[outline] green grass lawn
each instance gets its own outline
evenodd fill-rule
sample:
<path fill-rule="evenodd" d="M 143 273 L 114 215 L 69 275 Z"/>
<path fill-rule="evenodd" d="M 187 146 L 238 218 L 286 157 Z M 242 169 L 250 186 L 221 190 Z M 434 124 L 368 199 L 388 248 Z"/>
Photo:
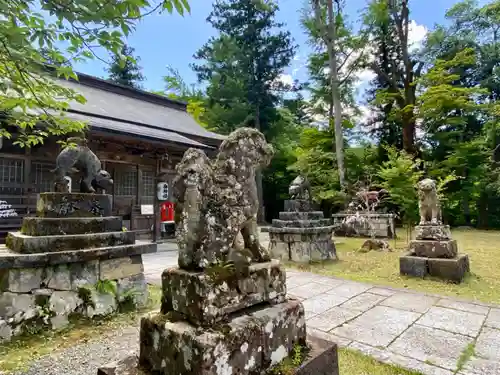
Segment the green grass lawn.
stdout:
<path fill-rule="evenodd" d="M 388 253 L 374 251 L 363 253 L 358 251 L 365 239 L 337 237 L 337 250 L 340 260 L 336 262 L 320 262 L 304 265 L 288 263 L 288 266 L 336 277 L 382 285 L 404 288 L 420 291 L 464 298 L 480 301 L 500 304 L 500 232 L 496 231 L 454 230 L 451 235 L 458 241 L 459 252 L 469 254 L 471 272 L 461 284 L 447 283 L 433 278 L 419 279 L 399 275 L 399 256 L 406 250 L 407 242 L 406 232 L 398 232 L 399 240 L 389 240 L 390 245 L 395 251 Z"/>

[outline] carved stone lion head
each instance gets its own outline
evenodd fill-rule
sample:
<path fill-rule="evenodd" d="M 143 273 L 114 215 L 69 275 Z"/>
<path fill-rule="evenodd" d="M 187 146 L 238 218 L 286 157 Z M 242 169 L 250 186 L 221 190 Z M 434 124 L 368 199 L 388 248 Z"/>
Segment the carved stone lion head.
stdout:
<path fill-rule="evenodd" d="M 110 173 L 105 170 L 101 169 L 97 174 L 94 179 L 93 178 L 92 184 L 95 190 L 96 189 L 111 190 L 114 182 L 112 178 L 111 177 Z"/>
<path fill-rule="evenodd" d="M 178 183 L 182 181 L 185 185 L 196 186 L 202 190 L 206 188 L 207 184 L 211 178 L 212 172 L 210 161 L 204 152 L 194 148 L 190 148 L 185 152 L 183 157 L 176 167 L 176 177 L 174 180 L 174 197 L 176 194 L 176 187 Z"/>
<path fill-rule="evenodd" d="M 260 166 L 267 166 L 270 162 L 274 153 L 272 146 L 266 142 L 265 138 L 262 133 L 255 129 L 242 127 L 231 133 L 221 145 L 219 149 L 219 153 L 217 159 L 217 164 L 224 163 L 227 169 L 231 170 L 234 174 L 243 174 Z"/>
<path fill-rule="evenodd" d="M 436 182 L 434 180 L 427 178 L 418 182 L 417 187 L 418 190 L 423 193 L 429 193 L 437 190 Z"/>

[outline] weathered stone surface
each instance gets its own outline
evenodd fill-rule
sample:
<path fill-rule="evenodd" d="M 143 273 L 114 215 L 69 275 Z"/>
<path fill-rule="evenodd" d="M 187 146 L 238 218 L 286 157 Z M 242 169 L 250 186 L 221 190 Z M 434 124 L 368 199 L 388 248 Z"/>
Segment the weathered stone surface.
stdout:
<path fill-rule="evenodd" d="M 449 240 L 451 239 L 451 233 L 449 225 L 419 225 L 415 227 L 415 236 L 416 240 L 434 240 L 438 241 Z"/>
<path fill-rule="evenodd" d="M 67 264 L 63 264 L 50 267 L 46 268 L 44 277 L 42 282 L 46 287 L 57 290 L 71 290 L 71 279 L 70 270 Z"/>
<path fill-rule="evenodd" d="M 481 331 L 480 335 L 477 339 L 475 349 L 475 355 L 482 358 L 487 359 L 498 360 L 498 356 L 500 352 L 500 330 L 484 327 Z"/>
<path fill-rule="evenodd" d="M 487 316 L 468 312 L 445 308 L 437 306 L 433 306 L 423 316 L 419 321 L 419 324 L 424 326 L 441 329 L 451 332 L 457 333 L 473 337 L 477 336 Z"/>
<path fill-rule="evenodd" d="M 459 254 L 456 258 L 452 259 L 428 258 L 428 265 L 429 275 L 440 278 L 441 279 L 458 283 L 462 282 L 465 276 L 469 271 L 470 268 L 469 263 L 469 259 L 467 254 Z"/>
<path fill-rule="evenodd" d="M 273 219 L 272 222 L 273 227 L 278 228 L 289 227 L 302 228 L 315 227 L 319 227 L 330 226 L 332 220 L 328 219 L 303 220 L 287 220 Z"/>
<path fill-rule="evenodd" d="M 96 316 L 105 316 L 111 314 L 116 311 L 117 307 L 117 302 L 114 294 L 108 293 L 101 293 L 94 290 L 90 290 L 90 298 L 91 304 L 87 306 L 86 313 L 88 317 L 92 318 Z"/>
<path fill-rule="evenodd" d="M 18 323 L 22 321 L 31 319 L 37 315 L 37 306 L 35 302 L 35 296 L 30 294 L 19 294 L 7 292 L 0 293 L 0 317 L 2 317 L 9 323 L 13 322 Z"/>
<path fill-rule="evenodd" d="M 420 220 L 420 225 L 431 224 L 441 224 L 442 217 L 441 212 L 441 207 L 439 198 L 437 192 L 436 182 L 431 179 L 427 178 L 420 181 L 417 186 L 418 190 L 418 197 Z"/>
<path fill-rule="evenodd" d="M 24 235 L 19 232 L 13 232 L 9 233 L 6 239 L 6 246 L 14 252 L 23 253 L 33 253 L 56 252 L 71 250 L 76 250 L 92 248 L 100 248 L 110 246 L 133 244 L 135 243 L 135 233 L 130 231 L 109 232 L 89 234 L 61 235 L 39 236 L 30 236 Z"/>
<path fill-rule="evenodd" d="M 289 243 L 290 253 L 290 260 L 297 262 L 306 262 L 324 260 L 337 260 L 336 248 L 332 240 L 327 240 L 325 241 L 313 241 L 293 242 Z"/>
<path fill-rule="evenodd" d="M 86 287 L 95 286 L 99 278 L 99 261 L 95 260 L 94 261 L 83 263 L 77 263 L 69 265 L 70 272 L 71 278 L 71 290 L 77 290 L 81 287 Z"/>
<path fill-rule="evenodd" d="M 0 343 L 10 341 L 13 333 L 11 328 L 7 322 L 5 320 L 1 319 L 0 320 Z"/>
<path fill-rule="evenodd" d="M 61 252 L 30 254 L 21 254 L 9 251 L 5 248 L 0 248 L 0 269 L 11 268 L 23 268 L 46 267 L 50 265 L 87 262 L 98 259 L 107 259 L 118 258 L 156 252 L 157 250 L 157 243 L 137 243 L 132 245 L 123 245 L 119 246 L 90 249 L 65 251 Z"/>
<path fill-rule="evenodd" d="M 37 204 L 37 217 L 50 217 L 54 218 L 71 217 L 98 217 L 111 216 L 112 202 L 112 196 L 104 194 L 80 193 L 68 193 L 46 192 L 39 194 Z"/>
<path fill-rule="evenodd" d="M 232 248 L 238 232 L 242 233 L 248 254 L 241 254 L 239 261 L 243 263 L 270 261 L 270 257 L 267 249 L 261 246 L 256 218 L 259 207 L 255 174 L 260 167 L 269 164 L 273 154 L 273 147 L 266 142 L 263 134 L 255 129 L 242 127 L 232 132 L 221 144 L 216 158 L 212 163 L 203 152 L 197 149 L 188 149 L 176 167 L 177 173 L 173 183 L 174 198 L 176 199 L 176 234 L 179 250 L 179 266 L 184 269 L 195 270 L 227 262 L 233 253 Z"/>
<path fill-rule="evenodd" d="M 289 194 L 292 199 L 308 200 L 308 201 L 312 199 L 311 187 L 307 177 L 299 175 L 292 182 L 289 187 Z"/>
<path fill-rule="evenodd" d="M 272 259 L 276 259 L 282 261 L 288 261 L 290 258 L 290 251 L 288 242 L 286 242 L 279 240 L 270 240 L 269 245 L 269 251 L 271 255 Z"/>
<path fill-rule="evenodd" d="M 131 298 L 133 302 L 136 306 L 141 307 L 146 306 L 148 299 L 148 290 L 146 281 L 143 273 L 127 277 L 117 280 L 117 298 L 120 303 L 124 302 L 127 298 Z"/>
<path fill-rule="evenodd" d="M 42 283 L 42 279 L 43 269 L 29 268 L 19 268 L 21 269 L 0 270 L 0 291 L 4 290 L 19 293 L 27 293 L 34 289 L 40 288 Z"/>
<path fill-rule="evenodd" d="M 319 235 L 316 237 L 324 238 L 326 239 L 332 236 L 333 231 L 334 227 L 332 226 L 324 226 L 320 227 L 306 227 L 302 228 L 286 227 L 270 227 L 269 230 L 270 235 L 278 233 L 287 234 L 299 234 L 295 240 L 298 242 L 308 238 L 301 237 L 301 235 L 311 235 L 309 236 Z"/>
<path fill-rule="evenodd" d="M 141 322 L 140 363 L 150 370 L 166 374 L 186 375 L 191 374 L 206 375 L 210 374 L 241 375 L 260 373 L 268 369 L 269 364 L 276 364 L 290 354 L 295 343 L 304 345 L 306 341 L 304 311 L 300 303 L 294 299 L 287 302 L 232 317 L 226 323 L 208 330 L 201 330 L 181 321 L 168 321 L 167 317 L 162 314 L 143 318 Z"/>
<path fill-rule="evenodd" d="M 317 329 L 321 331 L 328 332 L 341 325 L 351 320 L 361 314 L 361 311 L 352 310 L 340 307 L 338 307 L 329 311 L 313 317 L 307 320 L 307 327 Z M 304 304 L 308 301 L 305 301 L 304 303 Z"/>
<path fill-rule="evenodd" d="M 437 302 L 438 298 L 434 297 L 409 293 L 399 292 L 389 297 L 381 303 L 381 305 L 414 312 L 423 313 L 427 311 Z"/>
<path fill-rule="evenodd" d="M 473 338 L 457 334 L 422 326 L 415 324 L 407 330 L 390 345 L 388 349 L 395 353 L 415 358 L 423 362 L 431 363 L 438 366 L 454 371 L 456 370 L 457 362 L 468 345 L 473 342 Z"/>
<path fill-rule="evenodd" d="M 316 220 L 323 219 L 325 214 L 321 211 L 310 211 L 308 212 L 280 212 L 279 215 L 279 219 L 282 220 Z"/>
<path fill-rule="evenodd" d="M 306 212 L 313 211 L 315 207 L 312 201 L 304 199 L 294 199 L 290 200 L 285 200 L 284 203 L 284 208 L 285 212 Z"/>
<path fill-rule="evenodd" d="M 270 262 L 253 264 L 250 268 L 248 277 L 231 275 L 227 277 L 207 274 L 198 272 L 191 272 L 176 268 L 165 270 L 162 275 L 163 301 L 161 311 L 165 314 L 171 311 L 182 314 L 185 318 L 194 324 L 211 325 L 221 320 L 230 313 L 264 302 L 282 303 L 286 295 L 286 275 L 278 261 L 274 260 Z"/>
<path fill-rule="evenodd" d="M 494 308 L 492 308 L 489 313 L 485 324 L 486 326 L 491 327 L 498 329 L 500 329 L 500 309 Z"/>
<path fill-rule="evenodd" d="M 118 258 L 107 260 L 100 260 L 100 280 L 115 280 L 123 278 L 140 274 L 144 272 L 144 268 L 141 255 L 130 257 Z"/>
<path fill-rule="evenodd" d="M 128 356 L 123 359 L 103 366 L 98 369 L 97 375 L 149 375 L 147 372 L 140 368 L 139 364 L 139 360 L 138 356 L 134 355 L 132 356 Z"/>
<path fill-rule="evenodd" d="M 57 330 L 63 328 L 69 324 L 68 318 L 69 314 L 75 311 L 78 307 L 82 305 L 83 301 L 79 298 L 77 292 L 67 291 L 55 291 L 50 297 L 49 304 L 50 310 L 56 315 L 50 318 L 51 324 L 53 329 Z"/>
<path fill-rule="evenodd" d="M 347 218 L 352 216 L 352 213 L 340 213 L 331 215 L 332 223 L 335 227 L 334 235 L 338 236 L 372 238 L 373 236 L 376 238 L 396 238 L 395 223 L 395 215 L 382 213 L 355 213 L 360 216 L 360 221 L 364 222 L 369 221 L 371 225 L 359 225 L 354 222 L 350 224 L 346 222 Z"/>
<path fill-rule="evenodd" d="M 400 266 L 400 274 L 403 275 L 418 277 L 423 278 L 428 274 L 428 269 L 427 262 L 428 258 L 420 257 L 415 256 L 410 253 L 400 256 L 399 260 Z"/>
<path fill-rule="evenodd" d="M 353 310 L 364 311 L 369 310 L 369 309 L 385 299 L 387 297 L 373 294 L 366 292 L 354 297 L 348 301 L 342 304 L 341 307 Z"/>
<path fill-rule="evenodd" d="M 315 337 L 308 336 L 308 345 L 310 349 L 308 357 L 294 372 L 295 375 L 339 375 L 338 350 L 337 344 Z"/>
<path fill-rule="evenodd" d="M 75 217 L 53 218 L 29 217 L 25 217 L 22 224 L 21 233 L 25 235 L 32 236 L 62 235 L 83 234 L 109 232 L 117 232 L 122 230 L 122 221 L 121 217 L 107 216 L 109 217 Z"/>
<path fill-rule="evenodd" d="M 409 246 L 409 252 L 413 253 L 417 256 L 431 258 L 453 258 L 457 256 L 458 250 L 457 244 L 456 240 L 437 241 L 435 240 L 411 240 Z"/>

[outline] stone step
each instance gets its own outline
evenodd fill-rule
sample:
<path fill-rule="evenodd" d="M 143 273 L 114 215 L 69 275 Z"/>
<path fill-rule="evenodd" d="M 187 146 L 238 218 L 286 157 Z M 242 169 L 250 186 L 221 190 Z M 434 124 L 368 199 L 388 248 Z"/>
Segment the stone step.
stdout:
<path fill-rule="evenodd" d="M 157 243 L 135 243 L 125 245 L 101 247 L 79 250 L 72 250 L 56 252 L 51 252 L 28 254 L 15 253 L 4 246 L 0 246 L 0 269 L 11 269 L 44 267 L 52 265 L 71 263 L 81 263 L 99 259 L 113 259 L 157 252 Z"/>
<path fill-rule="evenodd" d="M 38 195 L 36 214 L 39 217 L 100 217 L 111 216 L 112 204 L 112 196 L 105 194 L 77 193 L 44 192 Z"/>
<path fill-rule="evenodd" d="M 84 234 L 110 232 L 118 232 L 122 230 L 122 217 L 109 216 L 107 217 L 69 217 L 59 218 L 37 217 L 25 217 L 22 224 L 21 233 L 25 235 L 32 236 L 63 235 Z"/>
<path fill-rule="evenodd" d="M 36 253 L 53 252 L 57 252 L 71 250 L 75 250 L 132 244 L 135 244 L 135 232 L 110 232 L 87 234 L 57 235 L 41 236 L 31 236 L 25 235 L 20 232 L 13 232 L 9 233 L 6 239 L 6 246 L 11 250 L 18 253 L 32 254 Z"/>
<path fill-rule="evenodd" d="M 288 212 L 306 212 L 313 211 L 315 206 L 313 202 L 309 200 L 299 199 L 295 199 L 297 200 L 285 200 L 284 203 L 284 210 Z"/>
<path fill-rule="evenodd" d="M 269 227 L 268 231 L 270 235 L 273 234 L 296 234 L 300 235 L 305 234 L 305 235 L 326 234 L 332 234 L 335 227 L 332 225 L 326 225 L 328 226 L 310 227 L 302 227 L 304 228 L 296 227 L 280 227 L 282 228 L 274 227 Z"/>
<path fill-rule="evenodd" d="M 279 219 L 282 220 L 314 220 L 323 219 L 324 215 L 322 211 L 310 211 L 308 212 L 280 212 L 279 215 Z"/>
<path fill-rule="evenodd" d="M 284 227 L 294 227 L 298 228 L 315 227 L 320 227 L 327 226 L 331 224 L 331 219 L 325 219 L 303 220 L 287 220 L 273 219 L 272 222 L 273 227 L 281 228 Z"/>
<path fill-rule="evenodd" d="M 194 272 L 176 268 L 166 269 L 162 275 L 163 304 L 160 310 L 164 313 L 173 312 L 195 325 L 210 326 L 218 322 L 229 314 L 264 302 L 277 303 L 284 302 L 286 295 L 286 276 L 285 271 L 277 260 L 263 263 L 257 263 L 250 265 L 247 276 L 242 276 L 228 270 L 215 270 L 211 274 L 209 269 L 204 272 Z"/>

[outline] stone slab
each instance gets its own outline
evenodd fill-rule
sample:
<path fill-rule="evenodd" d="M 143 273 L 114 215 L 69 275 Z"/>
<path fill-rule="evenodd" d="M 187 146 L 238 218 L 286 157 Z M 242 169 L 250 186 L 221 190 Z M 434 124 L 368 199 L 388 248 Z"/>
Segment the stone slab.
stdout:
<path fill-rule="evenodd" d="M 291 289 L 290 289 L 289 293 L 301 298 L 307 299 L 321 294 L 333 289 L 336 285 L 330 285 L 318 283 L 312 281 Z"/>
<path fill-rule="evenodd" d="M 288 227 L 302 228 L 313 227 L 320 227 L 327 226 L 331 225 L 331 219 L 302 220 L 288 220 L 272 219 L 272 226 L 277 228 Z"/>
<path fill-rule="evenodd" d="M 286 296 L 286 275 L 278 260 L 272 260 L 271 262 L 251 264 L 248 276 L 232 276 L 218 280 L 203 272 L 192 272 L 176 268 L 168 269 L 163 272 L 162 277 L 163 300 L 161 310 L 163 314 L 173 311 L 184 316 L 190 322 L 197 325 L 211 325 L 221 320 L 230 313 L 264 302 L 280 303 L 284 301 Z"/>
<path fill-rule="evenodd" d="M 424 295 L 408 293 L 400 292 L 387 298 L 387 299 L 380 303 L 381 305 L 391 307 L 398 309 L 421 313 L 425 313 L 427 311 L 437 302 L 438 298 Z"/>
<path fill-rule="evenodd" d="M 457 363 L 463 352 L 469 344 L 473 342 L 473 338 L 454 333 L 415 324 L 395 340 L 389 347 L 390 350 L 398 354 L 414 358 L 418 360 L 436 365 L 452 371 L 456 371 Z"/>
<path fill-rule="evenodd" d="M 430 276 L 438 277 L 438 278 L 456 283 L 462 282 L 465 276 L 470 270 L 469 259 L 467 254 L 459 254 L 456 258 L 452 259 L 429 258 L 428 263 L 428 271 Z"/>
<path fill-rule="evenodd" d="M 21 269 L 0 269 L 0 293 L 4 291 L 8 291 L 16 293 L 29 293 L 31 290 L 41 288 L 43 273 L 43 268 L 23 268 Z"/>
<path fill-rule="evenodd" d="M 182 321 L 169 321 L 167 316 L 160 314 L 152 315 L 142 318 L 140 333 L 140 363 L 150 371 L 157 371 L 164 374 L 189 375 L 216 374 L 233 374 L 246 375 L 260 373 L 287 357 L 292 351 L 295 344 L 306 345 L 306 331 L 304 313 L 301 303 L 296 300 L 289 300 L 283 303 L 254 310 L 248 309 L 245 313 L 232 316 L 223 324 L 207 329 L 200 329 Z"/>
<path fill-rule="evenodd" d="M 127 245 L 135 243 L 135 232 L 127 231 L 120 231 L 118 232 L 108 232 L 88 234 L 59 235 L 37 236 L 30 236 L 22 234 L 19 232 L 13 232 L 9 233 L 6 239 L 6 246 L 12 251 L 25 254 L 29 254 L 49 252 L 54 252 L 95 248 L 110 246 Z"/>
<path fill-rule="evenodd" d="M 369 285 L 350 281 L 346 281 L 340 285 L 334 285 L 334 288 L 327 290 L 326 293 L 340 296 L 344 297 L 351 298 L 364 292 L 371 288 Z"/>
<path fill-rule="evenodd" d="M 394 339 L 404 331 L 420 317 L 420 314 L 412 312 L 400 310 L 383 306 L 377 306 L 373 308 L 347 323 L 331 331 L 334 334 L 342 337 L 346 337 L 359 342 L 378 347 L 378 346 L 385 347 L 391 343 Z"/>
<path fill-rule="evenodd" d="M 107 194 L 75 193 L 44 192 L 39 194 L 37 202 L 36 213 L 36 217 L 52 217 L 56 218 L 67 217 L 99 217 L 112 216 L 112 196 Z"/>
<path fill-rule="evenodd" d="M 415 233 L 415 240 L 434 240 L 438 241 L 449 240 L 451 239 L 451 233 L 449 225 L 419 225 L 414 227 Z"/>
<path fill-rule="evenodd" d="M 409 276 L 423 278 L 428 274 L 427 258 L 422 257 L 418 257 L 409 253 L 400 256 L 399 260 L 400 270 L 401 275 Z"/>
<path fill-rule="evenodd" d="M 466 362 L 462 370 L 456 375 L 496 375 L 500 374 L 500 361 L 487 360 L 487 359 L 473 357 L 467 362 Z"/>
<path fill-rule="evenodd" d="M 382 296 L 366 292 L 361 294 L 354 297 L 341 305 L 342 307 L 353 310 L 364 311 L 368 310 L 382 301 L 387 298 L 386 296 Z"/>
<path fill-rule="evenodd" d="M 272 259 L 276 259 L 282 261 L 286 261 L 290 260 L 290 253 L 289 244 L 290 243 L 279 240 L 272 240 L 269 242 L 269 246 L 268 248 Z"/>
<path fill-rule="evenodd" d="M 284 210 L 287 212 L 306 212 L 313 211 L 315 206 L 313 202 L 311 200 L 299 199 L 295 199 L 293 200 L 285 200 L 284 203 Z"/>
<path fill-rule="evenodd" d="M 281 234 L 285 235 L 280 238 L 286 241 L 293 241 L 300 242 L 309 238 L 302 235 L 309 235 L 312 239 L 319 238 L 319 239 L 328 238 L 326 235 L 330 236 L 333 234 L 334 226 L 330 225 L 325 225 L 327 226 L 309 227 L 269 227 L 268 234 L 269 232 L 270 239 L 273 239 L 273 235 L 277 234 Z M 300 236 L 291 236 L 287 237 L 286 235 L 295 235 L 293 234 L 297 234 Z"/>
<path fill-rule="evenodd" d="M 492 328 L 500 329 L 500 309 L 492 308 L 489 313 L 486 320 L 485 325 L 489 327 L 494 327 Z"/>
<path fill-rule="evenodd" d="M 457 256 L 458 252 L 458 248 L 456 240 L 444 240 L 440 241 L 434 240 L 412 240 L 409 244 L 409 252 L 413 253 L 417 256 L 421 257 L 434 258 L 453 258 Z"/>
<path fill-rule="evenodd" d="M 110 259 L 106 260 L 102 260 L 99 265 L 100 267 L 99 275 L 101 280 L 115 280 L 137 275 L 144 272 L 144 268 L 141 255 L 137 255 L 135 256 L 127 257 Z"/>
<path fill-rule="evenodd" d="M 470 312 L 483 315 L 488 315 L 490 309 L 488 307 L 472 303 L 463 302 L 461 301 L 457 301 L 447 298 L 443 298 L 438 301 L 436 305 L 457 310 Z"/>
<path fill-rule="evenodd" d="M 339 326 L 340 326 L 353 319 L 360 315 L 362 311 L 351 310 L 346 308 L 340 307 L 336 307 L 325 312 L 311 318 L 307 320 L 307 325 L 308 329 L 313 328 L 324 332 L 328 332 Z"/>
<path fill-rule="evenodd" d="M 308 356 L 299 368 L 295 369 L 294 375 L 339 375 L 338 348 L 336 343 L 327 341 L 316 337 L 308 336 L 308 346 L 310 350 Z"/>
<path fill-rule="evenodd" d="M 500 361 L 499 355 L 500 353 L 500 330 L 495 329 L 487 327 L 483 327 L 477 339 L 475 347 L 475 355 L 482 358 L 487 359 L 496 360 Z"/>
<path fill-rule="evenodd" d="M 131 355 L 133 356 L 128 356 L 118 361 L 110 363 L 98 368 L 97 375 L 149 375 L 147 372 L 140 368 L 139 363 L 139 359 L 137 355 Z"/>
<path fill-rule="evenodd" d="M 0 248 L 0 269 L 11 268 L 31 268 L 44 267 L 58 264 L 87 262 L 92 260 L 101 259 L 112 259 L 149 253 L 153 253 L 157 251 L 157 243 L 135 243 L 137 244 L 79 250 L 44 253 L 30 254 L 21 254 L 10 251 L 5 248 Z"/>
<path fill-rule="evenodd" d="M 122 217 L 109 216 L 107 217 L 75 217 L 53 218 L 29 217 L 25 217 L 22 224 L 21 233 L 30 236 L 34 236 L 83 234 L 109 232 L 117 232 L 122 230 Z"/>
<path fill-rule="evenodd" d="M 477 336 L 485 320 L 486 316 L 469 312 L 445 308 L 437 306 L 432 306 L 422 317 L 418 322 L 418 324 L 429 327 L 442 329 L 450 332 L 457 333 L 473 337 Z"/>
<path fill-rule="evenodd" d="M 309 312 L 315 315 L 324 313 L 334 307 L 340 305 L 345 302 L 348 298 L 336 295 L 322 294 L 317 296 L 307 299 L 303 301 L 303 305 L 306 312 Z"/>
<path fill-rule="evenodd" d="M 307 263 L 313 261 L 336 260 L 338 259 L 335 245 L 331 239 L 323 241 L 311 241 L 293 242 L 289 244 L 289 250 L 290 260 L 296 262 Z"/>
<path fill-rule="evenodd" d="M 321 211 L 310 211 L 308 212 L 280 212 L 279 215 L 279 219 L 282 220 L 314 220 L 323 219 L 325 214 Z"/>

